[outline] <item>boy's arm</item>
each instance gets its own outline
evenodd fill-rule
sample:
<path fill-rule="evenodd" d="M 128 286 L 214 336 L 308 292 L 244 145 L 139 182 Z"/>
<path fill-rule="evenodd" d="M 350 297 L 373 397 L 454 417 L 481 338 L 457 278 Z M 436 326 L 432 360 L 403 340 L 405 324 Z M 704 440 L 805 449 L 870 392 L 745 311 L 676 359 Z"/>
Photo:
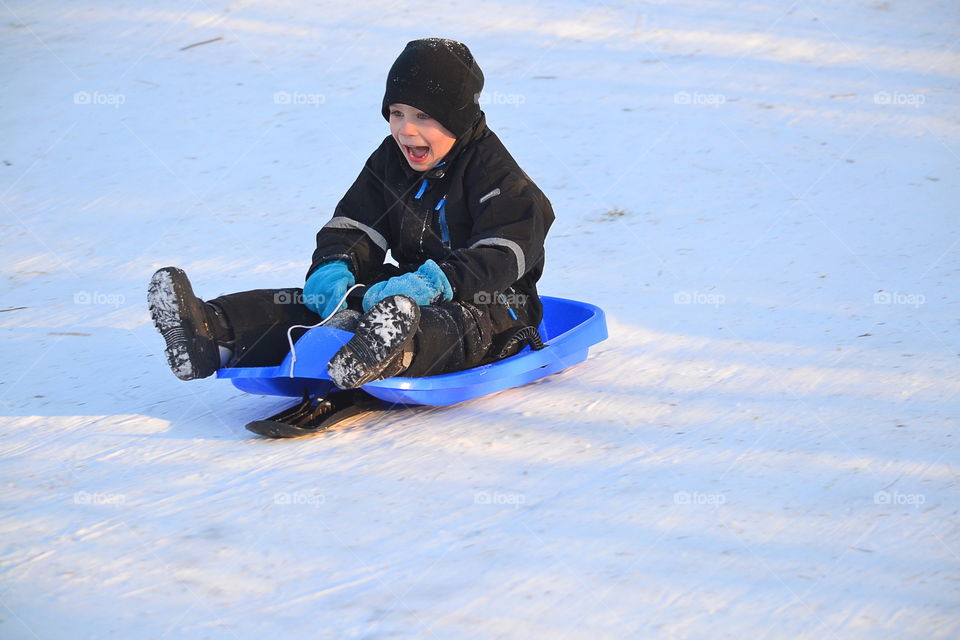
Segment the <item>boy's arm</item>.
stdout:
<path fill-rule="evenodd" d="M 341 260 L 347 263 L 359 283 L 364 281 L 383 264 L 389 245 L 387 238 L 389 234 L 384 194 L 383 173 L 381 169 L 383 144 L 367 160 L 360 174 L 337 205 L 333 217 L 317 232 L 316 245 L 307 277 L 323 264 L 335 260 Z"/>
<path fill-rule="evenodd" d="M 475 221 L 467 248 L 456 249 L 440 265 L 452 286 L 455 299 L 470 302 L 480 301 L 505 290 L 533 269 L 542 268 L 545 237 L 555 217 L 550 203 L 538 188 L 523 175 L 507 174 L 501 180 L 483 181 L 483 188 L 471 192 L 467 205 Z"/>

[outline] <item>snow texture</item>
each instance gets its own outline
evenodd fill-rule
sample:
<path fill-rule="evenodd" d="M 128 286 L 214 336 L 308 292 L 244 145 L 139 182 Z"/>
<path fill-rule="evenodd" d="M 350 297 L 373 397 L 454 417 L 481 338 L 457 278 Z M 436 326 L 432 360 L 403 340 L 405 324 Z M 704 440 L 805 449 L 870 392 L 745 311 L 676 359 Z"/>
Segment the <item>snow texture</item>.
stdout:
<path fill-rule="evenodd" d="M 960 259 L 957 3 L 944 0 L 577 2 L 446 3 L 441 9 L 411 2 L 13 2 L 0 26 L 2 295 L 0 586 L 0 638 L 538 638 L 582 640 L 633 638 L 960 638 L 957 446 Z M 171 375 L 144 302 L 145 285 L 157 267 L 181 265 L 201 297 L 260 287 L 300 286 L 318 230 L 387 130 L 379 111 L 387 70 L 407 41 L 426 35 L 467 42 L 488 79 L 480 100 L 492 128 L 556 206 L 541 292 L 595 302 L 608 313 L 610 336 L 583 364 L 537 383 L 452 407 L 407 409 L 300 441 L 253 439 L 241 426 L 290 403 L 241 393 L 222 380 L 179 381 Z"/>

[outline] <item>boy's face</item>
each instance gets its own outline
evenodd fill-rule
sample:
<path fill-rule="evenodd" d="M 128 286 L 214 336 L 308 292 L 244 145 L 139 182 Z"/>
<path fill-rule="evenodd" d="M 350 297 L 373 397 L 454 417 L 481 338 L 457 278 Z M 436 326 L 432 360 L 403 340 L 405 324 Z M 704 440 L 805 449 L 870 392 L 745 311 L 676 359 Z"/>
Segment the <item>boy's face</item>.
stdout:
<path fill-rule="evenodd" d="M 410 166 L 417 171 L 426 171 L 436 166 L 451 149 L 456 140 L 455 136 L 438 122 L 427 114 L 413 107 L 400 103 L 390 104 L 390 133 L 399 146 Z"/>

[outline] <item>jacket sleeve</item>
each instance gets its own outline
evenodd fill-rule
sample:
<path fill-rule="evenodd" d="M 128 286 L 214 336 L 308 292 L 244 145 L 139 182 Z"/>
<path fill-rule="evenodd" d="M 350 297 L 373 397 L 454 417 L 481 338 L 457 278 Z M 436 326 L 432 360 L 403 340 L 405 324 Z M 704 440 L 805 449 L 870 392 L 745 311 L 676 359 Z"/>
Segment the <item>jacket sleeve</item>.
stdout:
<path fill-rule="evenodd" d="M 489 301 L 493 295 L 504 291 L 533 269 L 542 269 L 545 237 L 554 217 L 551 204 L 526 175 L 507 172 L 496 179 L 482 179 L 466 193 L 467 205 L 473 220 L 472 232 L 466 248 L 454 250 L 441 265 L 454 291 L 454 299 L 470 302 Z"/>
<path fill-rule="evenodd" d="M 317 232 L 316 245 L 307 277 L 323 264 L 335 260 L 343 260 L 349 265 L 358 282 L 364 282 L 383 265 L 388 245 L 389 232 L 383 172 L 384 156 L 383 143 L 367 160 L 360 174 L 337 205 L 333 217 Z"/>

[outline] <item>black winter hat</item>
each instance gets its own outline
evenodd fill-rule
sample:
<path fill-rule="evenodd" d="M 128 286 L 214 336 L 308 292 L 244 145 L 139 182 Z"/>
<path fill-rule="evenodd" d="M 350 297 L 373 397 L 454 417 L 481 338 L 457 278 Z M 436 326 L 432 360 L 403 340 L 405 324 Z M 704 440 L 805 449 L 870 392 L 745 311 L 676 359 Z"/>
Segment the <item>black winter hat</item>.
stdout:
<path fill-rule="evenodd" d="M 429 38 L 409 42 L 391 67 L 388 75 L 382 109 L 383 117 L 389 122 L 389 105 L 396 103 L 406 104 L 420 110 L 434 118 L 457 137 L 467 132 L 480 115 L 479 96 L 484 84 L 483 74 L 466 45 L 449 39 Z"/>

